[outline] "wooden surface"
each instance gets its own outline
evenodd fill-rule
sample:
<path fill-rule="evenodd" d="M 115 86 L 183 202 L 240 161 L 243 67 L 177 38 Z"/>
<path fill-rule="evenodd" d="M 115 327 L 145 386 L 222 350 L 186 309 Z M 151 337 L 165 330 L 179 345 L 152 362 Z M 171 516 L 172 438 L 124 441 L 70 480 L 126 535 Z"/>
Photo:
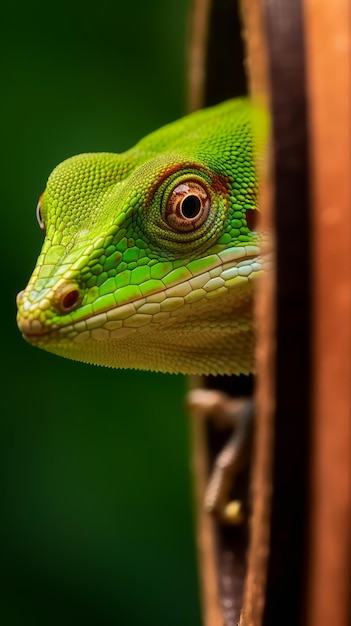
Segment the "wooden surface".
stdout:
<path fill-rule="evenodd" d="M 242 602 L 244 580 L 246 571 L 247 518 L 241 528 L 226 527 L 214 521 L 204 509 L 205 492 L 215 454 L 226 441 L 225 435 L 218 440 L 218 433 L 214 432 L 209 423 L 193 413 L 192 418 L 193 461 L 196 507 L 196 529 L 204 626 L 236 626 L 239 620 Z M 232 0 L 194 0 L 190 31 L 188 86 L 188 111 L 218 103 L 225 99 L 241 95 L 246 92 L 246 80 L 243 62 L 243 45 L 238 3 Z M 248 377 L 217 377 L 212 380 L 203 378 L 191 381 L 191 386 L 219 388 L 232 395 L 244 395 L 252 391 L 252 379 Z M 247 474 L 239 480 L 243 497 L 247 498 L 248 478 Z"/>
<path fill-rule="evenodd" d="M 191 417 L 192 465 L 194 480 L 196 538 L 198 554 L 200 586 L 204 626 L 223 626 L 223 617 L 221 609 L 221 604 L 216 556 L 216 544 L 214 522 L 212 518 L 204 509 L 204 499 L 210 471 L 209 451 L 206 436 L 206 425 L 199 411 L 193 411 Z M 204 380 L 200 377 L 190 377 L 189 389 L 203 388 Z"/>
<path fill-rule="evenodd" d="M 271 111 L 271 158 L 267 158 L 267 169 L 261 173 L 261 227 L 270 229 L 276 258 L 275 271 L 263 278 L 257 293 L 256 312 L 258 324 L 258 379 L 256 393 L 258 410 L 252 490 L 253 502 L 249 556 L 241 626 L 347 626 L 351 621 L 350 584 L 351 474 L 349 465 L 351 453 L 351 76 L 351 6 L 349 0 L 332 3 L 326 0 L 240 0 L 246 50 L 245 65 L 252 97 Z M 218 582 L 221 575 L 216 528 L 200 509 L 202 478 L 198 484 L 198 534 L 201 547 L 204 600 L 204 625 L 225 626 L 226 618 L 219 608 L 221 592 Z M 195 459 L 201 475 L 208 471 L 210 444 L 202 430 L 194 436 L 198 446 Z M 207 67 L 211 35 L 208 23 L 205 29 L 202 81 L 210 74 Z M 204 82 L 197 106 L 210 103 L 214 92 Z M 207 20 L 212 17 L 213 4 L 205 0 Z M 197 0 L 198 10 L 201 14 L 201 0 Z M 217 80 L 221 80 L 220 70 L 216 70 Z"/>
<path fill-rule="evenodd" d="M 206 69 L 208 50 L 210 19 L 212 0 L 193 0 L 191 9 L 190 22 L 190 30 L 188 52 L 187 92 L 187 108 L 188 112 L 192 112 L 203 107 L 205 103 L 206 77 Z"/>
<path fill-rule="evenodd" d="M 351 547 L 350 543 L 351 521 L 351 237 L 351 5 L 349 0 L 330 2 L 318 0 L 305 0 L 306 40 L 312 174 L 312 205 L 313 263 L 313 388 L 311 466 L 311 510 L 309 532 L 309 568 L 307 622 L 309 626 L 348 626 L 351 622 Z"/>
<path fill-rule="evenodd" d="M 244 626 L 257 626 L 261 623 L 265 602 L 266 580 L 270 526 L 272 460 L 274 403 L 274 380 L 273 373 L 275 344 L 274 340 L 275 324 L 274 300 L 275 296 L 275 272 L 264 275 L 257 289 L 255 310 L 258 328 L 258 341 L 257 360 L 258 374 L 256 382 L 256 440 L 252 482 L 252 516 L 250 526 L 250 545 L 248 557 L 248 567 L 243 608 L 240 624 Z M 245 64 L 248 75 L 251 96 L 257 105 L 269 109 L 268 54 L 263 18 L 262 3 L 256 0 L 243 0 L 241 3 L 244 39 L 246 50 Z M 272 231 L 272 193 L 271 166 L 268 152 L 264 170 L 260 168 L 260 197 L 259 201 L 261 212 L 259 228 Z"/>
<path fill-rule="evenodd" d="M 254 508 L 249 566 L 242 624 L 253 626 L 293 625 L 298 626 L 346 626 L 351 623 L 350 605 L 351 457 L 351 150 L 351 21 L 350 1 L 330 3 L 325 0 L 308 0 L 292 3 L 276 0 L 243 3 L 250 59 L 248 64 L 253 94 L 262 93 L 262 64 L 260 53 L 266 45 L 268 55 L 269 98 L 272 115 L 272 224 L 277 238 L 275 287 L 259 298 L 257 311 L 260 331 L 259 346 L 259 385 L 257 446 Z M 261 477 L 268 468 L 270 451 L 272 464 L 271 503 L 259 491 L 267 485 Z M 268 377 L 263 365 L 268 343 L 268 349 L 275 352 L 273 380 Z M 264 534 L 270 507 L 270 539 L 264 544 Z M 276 321 L 274 342 L 269 327 L 272 319 Z M 256 17 L 262 11 L 261 23 Z M 261 24 L 263 38 L 258 35 Z M 270 420 L 269 405 L 274 419 Z"/>
<path fill-rule="evenodd" d="M 301 2 L 285 0 L 263 0 L 259 3 L 245 2 L 243 14 L 247 30 L 248 51 L 252 57 L 248 66 L 254 98 L 262 91 L 271 113 L 271 165 L 265 192 L 270 202 L 262 207 L 265 225 L 272 235 L 275 251 L 275 271 L 268 285 L 261 285 L 256 309 L 259 329 L 258 346 L 258 409 L 253 511 L 248 576 L 242 620 L 243 626 L 296 626 L 300 623 L 304 599 L 303 594 L 305 559 L 305 528 L 307 504 L 306 475 L 308 464 L 310 401 L 310 346 L 309 341 L 310 319 L 310 252 L 307 110 L 305 83 L 304 37 Z M 265 60 L 263 65 L 261 58 L 262 50 Z"/>

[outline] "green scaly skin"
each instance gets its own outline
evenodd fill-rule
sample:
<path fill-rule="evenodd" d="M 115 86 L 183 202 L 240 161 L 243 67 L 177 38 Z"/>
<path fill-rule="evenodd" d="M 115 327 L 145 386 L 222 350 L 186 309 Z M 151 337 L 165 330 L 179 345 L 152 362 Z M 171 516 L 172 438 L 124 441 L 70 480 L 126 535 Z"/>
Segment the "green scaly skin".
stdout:
<path fill-rule="evenodd" d="M 209 109 L 197 112 L 166 126 L 144 138 L 133 148 L 122 154 L 103 153 L 79 155 L 66 160 L 52 172 L 40 201 L 40 221 L 46 232 L 44 244 L 28 286 L 18 296 L 18 325 L 26 340 L 46 350 L 80 361 L 114 367 L 203 374 L 248 374 L 254 370 L 254 332 L 252 310 L 254 280 L 262 270 L 260 251 L 261 236 L 247 226 L 247 213 L 257 210 L 257 183 L 253 155 L 252 107 L 245 98 L 230 101 Z"/>

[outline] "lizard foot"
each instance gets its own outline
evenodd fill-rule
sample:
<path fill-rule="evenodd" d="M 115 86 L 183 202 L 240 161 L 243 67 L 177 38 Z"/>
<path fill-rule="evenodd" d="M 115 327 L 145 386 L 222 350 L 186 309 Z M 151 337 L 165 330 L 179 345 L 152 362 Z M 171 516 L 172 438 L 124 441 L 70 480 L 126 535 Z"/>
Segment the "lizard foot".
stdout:
<path fill-rule="evenodd" d="M 205 420 L 214 425 L 215 429 L 228 428 L 232 431 L 224 446 L 213 460 L 208 484 L 205 495 L 204 502 L 206 510 L 214 516 L 217 520 L 227 524 L 237 525 L 242 523 L 245 519 L 244 504 L 241 500 L 236 498 L 235 483 L 238 476 L 248 463 L 252 441 L 254 414 L 254 404 L 252 399 L 246 398 L 234 398 L 221 391 L 206 389 L 195 389 L 189 392 L 187 399 L 188 408 L 192 416 Z"/>

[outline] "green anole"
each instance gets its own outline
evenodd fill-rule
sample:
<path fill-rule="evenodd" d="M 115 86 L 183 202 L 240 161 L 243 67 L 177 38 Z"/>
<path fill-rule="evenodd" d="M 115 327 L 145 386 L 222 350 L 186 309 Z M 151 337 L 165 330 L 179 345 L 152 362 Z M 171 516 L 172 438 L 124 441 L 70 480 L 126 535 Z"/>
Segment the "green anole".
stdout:
<path fill-rule="evenodd" d="M 261 235 L 253 229 L 249 218 L 257 211 L 257 179 L 254 161 L 253 132 L 253 108 L 243 97 L 191 114 L 148 135 L 133 148 L 121 154 L 89 153 L 69 158 L 53 170 L 38 204 L 38 221 L 46 236 L 37 264 L 25 290 L 18 294 L 18 325 L 26 340 L 32 344 L 72 359 L 113 367 L 202 374 L 248 374 L 254 370 L 253 284 L 262 269 L 260 250 Z"/>

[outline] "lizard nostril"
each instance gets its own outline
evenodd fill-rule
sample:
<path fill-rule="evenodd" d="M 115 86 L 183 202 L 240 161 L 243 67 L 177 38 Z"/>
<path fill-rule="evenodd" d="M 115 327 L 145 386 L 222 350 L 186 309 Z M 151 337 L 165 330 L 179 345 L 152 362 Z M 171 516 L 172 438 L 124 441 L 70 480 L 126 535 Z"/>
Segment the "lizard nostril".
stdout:
<path fill-rule="evenodd" d="M 77 308 L 80 302 L 80 293 L 77 287 L 73 285 L 67 284 L 62 287 L 58 296 L 57 303 L 59 308 L 62 313 L 67 313 L 72 311 Z"/>

